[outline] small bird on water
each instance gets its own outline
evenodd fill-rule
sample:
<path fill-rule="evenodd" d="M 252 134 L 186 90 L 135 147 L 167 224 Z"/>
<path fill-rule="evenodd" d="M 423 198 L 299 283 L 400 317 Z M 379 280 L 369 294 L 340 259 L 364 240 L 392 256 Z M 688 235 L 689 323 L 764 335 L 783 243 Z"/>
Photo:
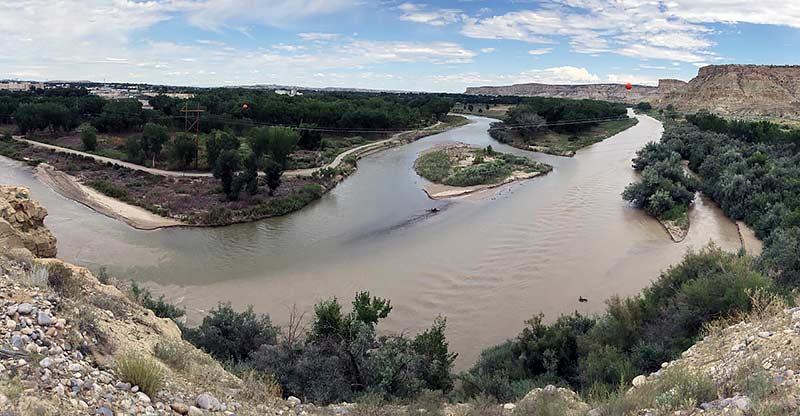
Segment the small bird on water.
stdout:
<path fill-rule="evenodd" d="M 588 299 L 585 298 L 581 296 L 579 296 L 579 302 L 583 303 L 588 302 Z"/>

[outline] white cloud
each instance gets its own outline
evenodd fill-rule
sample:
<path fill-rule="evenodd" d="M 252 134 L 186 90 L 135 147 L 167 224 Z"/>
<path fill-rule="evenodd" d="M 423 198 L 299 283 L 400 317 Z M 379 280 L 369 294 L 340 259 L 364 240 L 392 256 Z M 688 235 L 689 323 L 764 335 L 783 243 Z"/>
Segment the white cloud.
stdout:
<path fill-rule="evenodd" d="M 233 28 L 243 23 L 255 23 L 269 26 L 288 27 L 300 20 L 310 17 L 328 15 L 349 9 L 359 4 L 359 0 L 206 0 L 184 3 L 185 0 L 171 0 L 175 3 L 182 2 L 190 23 L 205 29 L 218 30 L 222 28 Z"/>
<path fill-rule="evenodd" d="M 495 48 L 487 47 L 489 48 L 482 48 L 480 51 L 483 53 L 491 53 L 495 51 Z"/>
<path fill-rule="evenodd" d="M 623 74 L 608 74 L 606 78 L 608 82 L 613 83 L 622 84 L 629 83 L 637 85 L 645 85 L 654 86 L 658 85 L 659 77 L 651 77 L 639 75 Z"/>
<path fill-rule="evenodd" d="M 541 48 L 537 49 L 529 50 L 528 53 L 535 56 L 547 54 L 551 52 L 552 52 L 553 48 Z"/>
<path fill-rule="evenodd" d="M 684 20 L 664 9 L 663 2 L 647 0 L 628 0 L 612 2 L 597 0 L 554 0 L 550 3 L 536 3 L 540 6 L 534 10 L 519 10 L 492 17 L 466 19 L 461 31 L 464 36 L 485 39 L 504 39 L 543 44 L 553 43 L 565 36 L 574 52 L 596 55 L 610 52 L 640 58 L 668 59 L 691 62 L 710 59 L 708 49 L 714 44 L 707 37 L 711 30 L 694 22 Z"/>
<path fill-rule="evenodd" d="M 461 91 L 468 86 L 485 85 L 500 85 L 530 83 L 567 84 L 573 84 L 594 83 L 602 80 L 599 76 L 591 73 L 585 68 L 569 66 L 527 70 L 514 74 L 484 74 L 476 72 L 458 73 L 432 76 L 428 79 L 436 85 L 447 86 L 448 90 Z"/>
<path fill-rule="evenodd" d="M 667 12 L 686 21 L 704 23 L 745 23 L 775 25 L 781 25 L 800 28 L 800 2 L 789 0 L 761 0 L 757 1 L 735 0 L 671 0 L 663 3 Z"/>
<path fill-rule="evenodd" d="M 342 35 L 335 33 L 311 32 L 305 32 L 297 34 L 302 39 L 308 41 L 328 41 L 340 38 Z"/>
<path fill-rule="evenodd" d="M 461 21 L 463 14 L 459 9 L 447 9 L 427 10 L 426 5 L 406 2 L 397 7 L 404 13 L 400 16 L 400 20 L 426 24 L 434 26 L 443 26 Z"/>

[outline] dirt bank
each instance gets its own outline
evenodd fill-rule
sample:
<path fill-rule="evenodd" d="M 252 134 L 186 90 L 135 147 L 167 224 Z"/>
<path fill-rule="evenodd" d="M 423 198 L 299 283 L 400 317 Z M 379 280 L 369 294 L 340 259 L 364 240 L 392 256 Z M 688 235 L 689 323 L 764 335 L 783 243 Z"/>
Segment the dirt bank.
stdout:
<path fill-rule="evenodd" d="M 36 167 L 35 172 L 38 179 L 63 196 L 78 202 L 106 216 L 122 221 L 135 228 L 145 230 L 151 230 L 160 228 L 184 225 L 183 223 L 174 219 L 159 216 L 142 208 L 128 204 L 100 193 L 78 182 L 75 178 L 43 162 Z"/>
<path fill-rule="evenodd" d="M 459 197 L 502 186 L 543 175 L 544 172 L 525 173 L 516 171 L 513 175 L 498 183 L 472 186 L 466 187 L 458 187 L 432 183 L 422 188 L 429 198 L 436 200 Z"/>

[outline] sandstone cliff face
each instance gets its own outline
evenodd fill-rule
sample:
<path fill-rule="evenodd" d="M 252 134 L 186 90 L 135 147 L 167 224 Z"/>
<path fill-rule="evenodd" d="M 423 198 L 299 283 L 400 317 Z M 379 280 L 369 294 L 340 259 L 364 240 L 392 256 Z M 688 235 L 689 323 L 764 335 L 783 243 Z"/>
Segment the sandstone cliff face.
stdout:
<path fill-rule="evenodd" d="M 727 65 L 712 65 L 701 68 L 696 76 L 685 87 L 666 92 L 658 102 L 664 105 L 672 104 L 677 110 L 688 111 L 706 110 L 723 115 L 746 116 L 794 116 L 800 114 L 800 66 Z"/>
<path fill-rule="evenodd" d="M 618 84 L 557 85 L 533 83 L 494 87 L 488 86 L 466 88 L 466 94 L 485 95 L 505 95 L 539 97 L 550 97 L 576 99 L 593 99 L 633 104 L 643 101 L 652 101 L 658 99 L 661 95 L 658 87 L 634 85 L 631 90 L 627 90 L 624 85 Z"/>
<path fill-rule="evenodd" d="M 691 112 L 705 110 L 728 116 L 779 117 L 800 115 L 800 66 L 734 65 L 711 65 L 700 68 L 697 76 L 688 82 L 671 79 L 661 79 L 657 87 L 635 86 L 629 91 L 619 84 L 567 85 L 527 84 L 493 87 L 488 86 L 467 88 L 466 94 L 532 96 L 580 99 L 594 99 L 633 104 L 643 101 L 662 107 L 672 104 L 679 111 Z"/>
<path fill-rule="evenodd" d="M 57 252 L 56 247 L 56 239 L 53 235 L 43 224 L 48 211 L 38 203 L 29 198 L 29 192 L 26 188 L 16 187 L 0 186 L 0 246 L 4 246 L 8 249 L 23 247 L 29 250 L 35 255 L 41 257 L 55 257 Z"/>

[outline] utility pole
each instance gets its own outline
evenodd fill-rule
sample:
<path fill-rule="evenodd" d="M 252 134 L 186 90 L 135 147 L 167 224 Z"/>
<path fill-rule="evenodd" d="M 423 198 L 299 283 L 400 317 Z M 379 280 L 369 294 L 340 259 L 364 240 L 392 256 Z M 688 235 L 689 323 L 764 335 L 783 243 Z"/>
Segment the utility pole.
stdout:
<path fill-rule="evenodd" d="M 196 109 L 189 109 L 188 100 L 184 105 L 183 109 L 179 110 L 185 115 L 185 133 L 195 132 L 196 151 L 195 160 L 195 170 L 199 169 L 199 144 L 200 122 L 200 114 L 205 111 L 201 109 L 199 102 L 198 101 Z M 190 119 L 190 113 L 192 116 Z"/>

